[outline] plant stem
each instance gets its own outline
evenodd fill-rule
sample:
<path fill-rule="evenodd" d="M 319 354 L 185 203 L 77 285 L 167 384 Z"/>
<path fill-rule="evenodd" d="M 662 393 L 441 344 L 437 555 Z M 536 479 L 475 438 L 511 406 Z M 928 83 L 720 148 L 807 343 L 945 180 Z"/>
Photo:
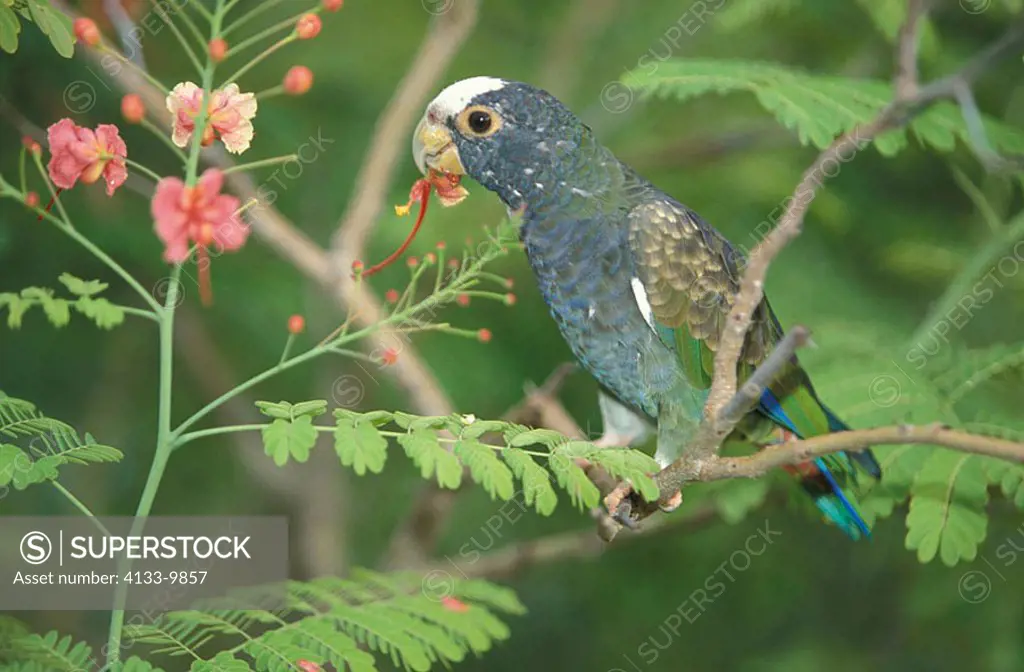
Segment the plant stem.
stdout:
<path fill-rule="evenodd" d="M 83 503 L 62 485 L 55 480 L 50 482 L 55 489 L 63 495 L 67 499 L 78 509 L 87 516 L 94 525 L 98 528 L 100 532 L 109 537 L 111 533 L 86 505 Z"/>
<path fill-rule="evenodd" d="M 190 0 L 187 4 L 194 7 L 208 22 L 212 22 L 213 16 L 210 12 L 202 3 L 201 0 Z"/>
<path fill-rule="evenodd" d="M 297 22 L 300 18 L 310 12 L 302 12 L 263 30 L 231 47 L 227 53 L 227 57 L 234 55 L 248 47 L 284 29 L 290 28 L 294 29 Z"/>
<path fill-rule="evenodd" d="M 177 302 L 181 266 L 177 265 L 172 270 L 164 307 L 158 309 L 160 362 L 159 366 L 158 425 L 156 448 L 152 464 L 136 510 L 131 532 L 132 537 L 140 535 L 151 510 L 173 448 L 173 433 L 171 427 L 172 393 L 173 381 L 174 313 Z M 211 91 L 216 65 L 208 55 L 205 68 L 200 68 L 202 75 L 202 104 L 196 121 L 191 148 L 186 165 L 186 185 L 193 186 L 196 181 L 202 139 L 208 120 L 208 97 Z M 107 668 L 116 668 L 119 661 L 127 598 L 128 584 L 120 583 L 116 586 L 107 645 Z M 211 40 L 220 36 L 225 0 L 217 0 L 216 8 L 211 18 Z M 119 565 L 119 573 L 130 568 L 130 561 L 122 561 Z"/>
<path fill-rule="evenodd" d="M 283 0 L 264 0 L 259 3 L 248 13 L 243 15 L 233 22 L 230 26 L 226 27 L 223 33 L 226 36 L 257 16 L 264 11 L 278 5 Z M 238 4 L 239 0 L 230 0 L 228 4 L 228 11 Z"/>
<path fill-rule="evenodd" d="M 221 171 L 224 175 L 236 172 L 240 172 L 287 162 L 293 160 L 299 160 L 296 154 L 275 157 L 243 164 L 234 165 Z"/>
<path fill-rule="evenodd" d="M 177 15 L 181 17 L 183 22 L 189 30 L 199 45 L 200 45 L 205 49 L 207 44 L 198 28 L 183 6 L 182 9 Z M 150 0 L 156 5 L 157 0 Z M 199 4 L 197 1 L 195 4 Z"/>
<path fill-rule="evenodd" d="M 144 68 L 139 67 L 135 62 L 127 58 L 116 49 L 107 48 L 102 42 L 98 48 L 105 53 L 110 55 L 118 60 L 123 64 L 134 69 L 136 73 L 142 76 L 160 91 L 165 94 L 169 93 L 169 89 L 165 85 L 155 78 Z"/>
<path fill-rule="evenodd" d="M 149 168 L 133 160 L 125 158 L 125 162 L 126 164 L 145 174 L 156 182 L 160 181 L 161 177 Z"/>
<path fill-rule="evenodd" d="M 150 131 L 155 135 L 163 142 L 176 154 L 183 164 L 187 162 L 188 158 L 181 148 L 175 145 L 169 134 L 155 125 L 147 119 L 143 119 L 139 124 Z"/>
<path fill-rule="evenodd" d="M 259 54 L 229 77 L 225 79 L 221 86 L 224 87 L 231 83 L 235 82 L 251 69 L 278 50 L 297 39 L 297 35 L 293 32 L 272 45 Z"/>
<path fill-rule="evenodd" d="M 264 100 L 282 95 L 286 93 L 283 85 L 277 85 L 269 88 L 256 94 L 256 100 Z"/>
<path fill-rule="evenodd" d="M 41 159 L 36 156 L 36 164 L 57 206 L 58 210 L 63 217 L 63 221 L 55 217 L 41 208 L 35 208 L 34 211 L 47 220 L 55 224 L 57 228 L 77 242 L 118 275 L 155 311 L 159 311 L 161 306 L 138 282 L 132 275 L 87 238 L 78 232 L 72 225 L 54 188 L 41 164 Z M 21 194 L 22 201 L 25 196 Z"/>
<path fill-rule="evenodd" d="M 242 383 L 210 402 L 179 425 L 172 434 L 172 438 L 182 436 L 183 432 L 208 414 L 233 397 L 280 372 L 329 351 L 329 346 L 317 346 L 303 353 L 286 360 L 273 367 L 262 372 Z"/>
<path fill-rule="evenodd" d="M 188 41 L 167 12 L 156 0 L 151 0 L 155 12 L 172 31 L 186 54 L 198 73 L 203 73 L 204 69 L 203 65 L 199 60 L 190 45 Z"/>

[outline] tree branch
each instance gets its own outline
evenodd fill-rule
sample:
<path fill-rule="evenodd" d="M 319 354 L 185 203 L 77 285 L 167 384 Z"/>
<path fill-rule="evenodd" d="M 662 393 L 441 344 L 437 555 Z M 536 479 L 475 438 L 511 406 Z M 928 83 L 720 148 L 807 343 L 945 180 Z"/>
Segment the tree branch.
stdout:
<path fill-rule="evenodd" d="M 1024 464 L 1024 444 L 993 437 L 975 435 L 945 427 L 940 423 L 922 426 L 904 425 L 834 433 L 801 440 L 792 441 L 770 447 L 750 457 L 721 458 L 709 464 L 701 471 L 700 481 L 710 481 L 743 477 L 757 477 L 776 467 L 796 464 L 841 451 L 858 451 L 873 445 L 928 444 L 941 446 L 967 453 L 998 458 Z"/>

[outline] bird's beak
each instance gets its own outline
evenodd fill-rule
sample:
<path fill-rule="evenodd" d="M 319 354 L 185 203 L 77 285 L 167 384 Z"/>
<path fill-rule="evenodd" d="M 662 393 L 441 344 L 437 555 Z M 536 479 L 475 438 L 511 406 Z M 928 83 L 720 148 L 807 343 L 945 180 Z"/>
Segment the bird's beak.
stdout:
<path fill-rule="evenodd" d="M 457 148 L 448 129 L 442 125 L 429 121 L 425 116 L 419 123 L 413 136 L 412 147 L 414 160 L 421 173 L 426 174 L 429 168 L 444 173 L 463 176 L 466 172 L 463 165 Z"/>

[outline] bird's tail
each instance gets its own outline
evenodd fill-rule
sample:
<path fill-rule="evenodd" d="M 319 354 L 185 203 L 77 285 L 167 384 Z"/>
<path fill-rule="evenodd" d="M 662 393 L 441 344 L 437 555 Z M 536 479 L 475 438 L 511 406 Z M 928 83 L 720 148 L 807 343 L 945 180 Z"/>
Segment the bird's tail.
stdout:
<path fill-rule="evenodd" d="M 865 537 L 870 538 L 870 530 L 861 513 L 853 491 L 859 478 L 865 473 L 874 478 L 880 478 L 880 467 L 869 448 L 856 452 L 840 452 L 787 468 L 790 472 L 799 477 L 801 485 L 827 520 L 838 527 L 851 538 L 855 540 Z M 830 432 L 848 431 L 849 427 L 824 406 L 823 408 L 828 418 Z"/>
<path fill-rule="evenodd" d="M 862 451 L 833 453 L 786 469 L 798 477 L 804 490 L 810 495 L 826 520 L 836 525 L 854 540 L 870 536 L 870 530 L 859 509 L 854 492 L 859 477 L 865 474 L 875 478 L 880 477 L 880 467 L 868 448 Z M 802 438 L 849 430 L 848 426 L 820 402 L 810 385 L 806 384 L 790 392 L 781 405 L 772 390 L 766 390 L 761 399 L 761 410 L 783 430 L 784 438 Z"/>

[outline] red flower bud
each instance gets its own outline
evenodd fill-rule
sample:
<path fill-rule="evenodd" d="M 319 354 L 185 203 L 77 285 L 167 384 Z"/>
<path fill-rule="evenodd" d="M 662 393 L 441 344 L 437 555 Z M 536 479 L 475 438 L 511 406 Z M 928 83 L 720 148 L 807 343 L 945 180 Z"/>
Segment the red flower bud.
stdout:
<path fill-rule="evenodd" d="M 319 34 L 322 27 L 321 19 L 316 14 L 305 14 L 297 20 L 296 31 L 299 39 L 311 39 L 315 37 Z"/>
<path fill-rule="evenodd" d="M 505 279 L 505 286 L 510 289 L 514 286 L 514 282 L 513 278 L 510 277 Z"/>
<path fill-rule="evenodd" d="M 448 261 L 448 267 L 452 269 L 456 269 L 459 267 L 460 263 L 458 260 L 453 258 Z"/>
<path fill-rule="evenodd" d="M 464 307 L 469 305 L 471 297 L 468 294 L 462 293 L 456 296 L 456 300 L 457 304 Z"/>
<path fill-rule="evenodd" d="M 322 4 L 325 10 L 330 12 L 334 12 L 338 11 L 342 8 L 343 4 L 343 0 L 323 0 Z"/>
<path fill-rule="evenodd" d="M 301 95 L 309 91 L 313 83 L 313 75 L 311 71 L 308 67 L 299 65 L 289 69 L 284 78 L 283 82 L 283 86 L 286 92 L 291 95 Z"/>
<path fill-rule="evenodd" d="M 364 265 L 362 261 L 357 260 L 352 262 L 352 271 L 357 274 L 362 272 L 364 269 Z"/>
<path fill-rule="evenodd" d="M 78 41 L 89 46 L 95 46 L 99 44 L 101 40 L 101 34 L 95 22 L 91 19 L 85 17 L 81 17 L 74 20 L 73 25 L 73 31 Z"/>
<path fill-rule="evenodd" d="M 445 241 L 439 241 L 436 243 L 436 247 L 439 251 L 440 250 L 446 249 L 446 245 Z"/>
<path fill-rule="evenodd" d="M 302 333 L 305 328 L 305 321 L 303 316 L 296 314 L 289 317 L 287 327 L 290 334 L 295 335 Z"/>
<path fill-rule="evenodd" d="M 424 261 L 429 264 L 433 264 L 437 262 L 437 256 L 433 252 L 429 252 L 424 255 Z"/>
<path fill-rule="evenodd" d="M 385 299 L 388 303 L 395 304 L 400 299 L 399 294 L 397 290 L 392 288 L 388 290 L 385 294 Z"/>
<path fill-rule="evenodd" d="M 39 197 L 37 193 L 33 191 L 25 193 L 24 201 L 26 205 L 32 208 L 38 207 L 39 203 Z"/>
<path fill-rule="evenodd" d="M 515 304 L 517 299 L 516 295 L 513 293 L 509 293 L 505 295 L 505 301 L 506 305 L 511 306 Z"/>
<path fill-rule="evenodd" d="M 490 342 L 492 338 L 492 332 L 486 328 L 481 328 L 477 333 L 478 338 L 481 342 L 486 343 Z"/>
<path fill-rule="evenodd" d="M 392 348 L 386 348 L 381 356 L 382 363 L 386 366 L 392 365 L 396 363 L 399 355 L 398 351 Z"/>
<path fill-rule="evenodd" d="M 410 256 L 407 260 L 407 265 L 411 268 L 416 268 L 419 264 L 419 259 L 414 256 Z"/>
<path fill-rule="evenodd" d="M 209 41 L 208 46 L 208 51 L 211 58 L 214 62 L 221 62 L 226 56 L 228 49 L 228 43 L 222 38 L 217 37 Z"/>
<path fill-rule="evenodd" d="M 128 123 L 136 124 L 141 123 L 145 116 L 146 111 L 144 103 L 142 99 L 139 95 L 133 93 L 123 96 L 121 103 L 121 111 L 122 115 Z"/>
<path fill-rule="evenodd" d="M 450 596 L 444 596 L 441 601 L 443 607 L 450 611 L 461 613 L 469 610 L 470 606 L 457 598 Z"/>

